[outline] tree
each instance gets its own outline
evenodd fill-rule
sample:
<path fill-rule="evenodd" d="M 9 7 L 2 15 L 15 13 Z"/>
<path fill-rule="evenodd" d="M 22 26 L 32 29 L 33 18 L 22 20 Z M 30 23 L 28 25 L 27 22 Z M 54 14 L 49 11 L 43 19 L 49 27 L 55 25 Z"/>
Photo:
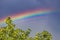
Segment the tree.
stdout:
<path fill-rule="evenodd" d="M 51 33 L 47 32 L 49 31 L 44 30 L 41 34 L 43 40 L 52 40 L 52 36 Z"/>
<path fill-rule="evenodd" d="M 3 27 L 0 28 L 0 40 L 52 40 L 52 36 L 49 32 L 44 30 L 43 32 L 39 33 L 40 32 L 36 33 L 35 37 L 30 37 L 29 35 L 31 31 L 32 30 L 28 28 L 28 29 L 24 31 L 24 30 L 17 28 L 15 28 L 15 24 L 13 24 L 11 18 L 9 17 L 7 17 L 5 21 L 5 24 L 6 22 L 7 26 Z"/>

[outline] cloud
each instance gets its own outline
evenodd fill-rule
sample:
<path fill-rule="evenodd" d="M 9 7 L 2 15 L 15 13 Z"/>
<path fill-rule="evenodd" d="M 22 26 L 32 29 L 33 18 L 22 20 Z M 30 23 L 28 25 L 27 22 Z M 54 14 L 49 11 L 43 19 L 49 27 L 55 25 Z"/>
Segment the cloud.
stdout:
<path fill-rule="evenodd" d="M 59 3 L 60 5 L 59 0 L 36 0 L 46 7 L 50 8 L 48 7 L 53 8 L 60 8 L 60 7 Z"/>
<path fill-rule="evenodd" d="M 12 13 L 16 14 L 14 13 L 21 12 L 26 10 L 30 10 L 31 9 L 32 10 L 38 8 L 59 8 L 59 0 L 1 0 L 0 3 L 0 17 L 11 15 Z"/>
<path fill-rule="evenodd" d="M 20 12 L 26 10 L 28 10 L 36 8 L 39 6 L 37 2 L 35 1 L 37 0 L 1 0 L 0 5 L 0 16 L 5 16 L 3 15 L 7 16 L 13 13 Z"/>

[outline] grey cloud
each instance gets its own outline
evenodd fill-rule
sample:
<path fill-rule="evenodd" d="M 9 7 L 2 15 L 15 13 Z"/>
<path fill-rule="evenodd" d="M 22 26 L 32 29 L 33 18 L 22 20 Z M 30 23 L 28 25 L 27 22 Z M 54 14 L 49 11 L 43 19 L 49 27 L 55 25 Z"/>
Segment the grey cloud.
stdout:
<path fill-rule="evenodd" d="M 1 0 L 0 3 L 0 17 L 11 15 L 13 13 L 21 12 L 26 10 L 30 10 L 31 9 L 32 10 L 38 8 L 59 8 L 60 4 L 59 6 L 59 0 Z"/>
<path fill-rule="evenodd" d="M 35 0 L 1 0 L 1 2 L 0 2 L 0 16 L 2 15 L 3 17 L 4 15 L 6 16 L 12 14 L 12 13 L 20 12 L 20 11 L 29 10 L 29 9 L 33 9 L 38 7 L 38 3 Z M 6 15 L 5 14 L 6 14 Z"/>

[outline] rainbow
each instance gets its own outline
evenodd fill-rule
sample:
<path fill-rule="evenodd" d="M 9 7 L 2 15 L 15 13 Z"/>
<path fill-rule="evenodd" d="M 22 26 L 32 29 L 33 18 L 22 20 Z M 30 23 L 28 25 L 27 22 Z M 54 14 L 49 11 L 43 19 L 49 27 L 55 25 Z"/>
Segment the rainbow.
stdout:
<path fill-rule="evenodd" d="M 14 20 L 19 20 L 27 18 L 34 16 L 40 15 L 47 14 L 51 12 L 52 11 L 48 10 L 44 9 L 46 10 L 32 10 L 19 13 L 12 15 L 10 15 L 11 19 Z M 5 18 L 4 17 L 1 21 L 0 19 L 0 23 L 2 23 Z"/>

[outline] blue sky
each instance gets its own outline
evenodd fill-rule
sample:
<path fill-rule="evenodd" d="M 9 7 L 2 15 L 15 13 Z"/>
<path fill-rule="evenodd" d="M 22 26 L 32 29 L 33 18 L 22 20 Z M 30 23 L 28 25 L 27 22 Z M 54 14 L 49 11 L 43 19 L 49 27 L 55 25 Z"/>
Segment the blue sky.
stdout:
<path fill-rule="evenodd" d="M 40 16 L 32 17 L 31 20 L 25 19 L 26 20 L 22 19 L 24 20 L 18 20 L 14 21 L 16 25 L 16 27 L 21 28 L 24 30 L 28 28 L 31 28 L 32 30 L 30 35 L 33 36 L 34 36 L 36 32 L 40 32 L 43 31 L 44 28 L 50 32 L 51 32 L 53 36 L 53 40 L 59 40 L 60 38 L 59 39 L 60 35 L 60 31 L 59 33 L 60 27 L 60 11 L 57 10 L 60 10 L 60 6 L 59 3 L 60 5 L 60 0 L 0 0 L 0 19 L 6 17 L 10 15 L 15 14 L 28 10 L 33 10 L 38 8 L 45 9 L 52 8 L 50 9 L 56 10 L 58 11 L 50 12 L 52 14 L 47 14 L 43 16 Z M 3 24 L 2 25 L 3 27 Z M 1 26 L 1 25 L 0 24 L 0 26 Z"/>

